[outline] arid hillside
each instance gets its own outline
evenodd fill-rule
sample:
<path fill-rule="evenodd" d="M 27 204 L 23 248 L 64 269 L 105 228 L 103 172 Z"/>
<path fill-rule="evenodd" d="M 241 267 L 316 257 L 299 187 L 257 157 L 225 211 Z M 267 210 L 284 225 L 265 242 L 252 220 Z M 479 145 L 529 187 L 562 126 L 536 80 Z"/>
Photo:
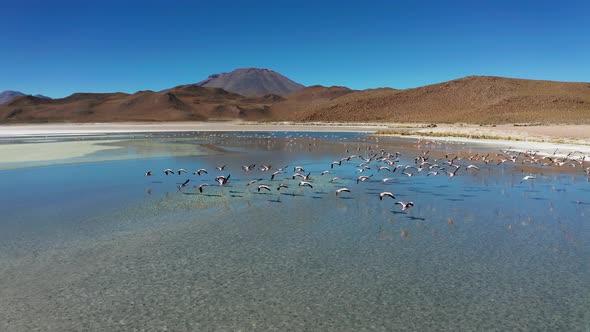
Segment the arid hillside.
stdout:
<path fill-rule="evenodd" d="M 117 93 L 77 93 L 62 99 L 45 99 L 32 96 L 24 96 L 18 97 L 5 104 L 0 105 L 0 122 L 8 123 L 39 122 L 107 122 L 130 121 L 177 121 L 219 119 L 240 119 L 255 120 L 268 118 L 270 106 L 274 101 L 273 97 L 248 98 L 217 88 L 208 88 L 191 85 L 177 87 L 164 92 L 142 91 L 133 94 Z"/>
<path fill-rule="evenodd" d="M 326 87 L 318 85 L 311 86 L 289 95 L 282 101 L 273 105 L 271 114 L 272 118 L 287 120 L 295 119 L 312 107 L 322 104 L 351 93 L 355 91 L 345 87 L 336 86 L 330 87 Z"/>
<path fill-rule="evenodd" d="M 530 80 L 480 76 L 472 76 L 464 78 L 412 89 L 400 90 L 385 88 L 357 91 L 344 87 L 311 86 L 287 95 L 268 94 L 248 97 L 219 88 L 203 87 L 196 84 L 180 86 L 159 92 L 141 91 L 133 94 L 119 93 L 77 93 L 62 99 L 49 99 L 32 96 L 19 96 L 0 106 L 0 123 L 158 121 L 189 121 L 231 119 L 304 122 L 317 121 L 344 122 L 397 122 L 450 123 L 459 122 L 481 124 L 522 123 L 590 123 L 590 83 L 576 83 Z"/>
<path fill-rule="evenodd" d="M 279 120 L 306 121 L 384 121 L 407 122 L 431 122 L 504 123 L 531 122 L 573 123 L 590 123 L 590 83 L 576 83 L 530 80 L 480 76 L 472 76 L 418 88 L 403 90 L 379 89 L 358 91 L 301 109 L 297 112 L 280 114 L 273 112 Z"/>

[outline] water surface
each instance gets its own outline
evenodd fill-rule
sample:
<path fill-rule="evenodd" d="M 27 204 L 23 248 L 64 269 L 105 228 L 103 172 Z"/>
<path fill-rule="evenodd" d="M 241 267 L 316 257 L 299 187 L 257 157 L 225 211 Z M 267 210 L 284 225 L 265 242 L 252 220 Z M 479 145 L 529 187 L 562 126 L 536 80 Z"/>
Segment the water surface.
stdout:
<path fill-rule="evenodd" d="M 0 329 L 4 331 L 53 330 L 312 330 L 434 330 L 441 331 L 482 330 L 587 331 L 590 327 L 590 184 L 581 169 L 474 162 L 481 171 L 462 171 L 452 178 L 415 172 L 413 177 L 376 169 L 386 164 L 372 161 L 366 173 L 372 180 L 356 184 L 360 159 L 355 158 L 331 169 L 330 162 L 354 154 L 367 157 L 382 150 L 401 153 L 399 164 L 410 165 L 418 155 L 438 159 L 455 152 L 465 155 L 496 153 L 496 148 L 462 144 L 438 144 L 344 133 L 285 133 L 202 133 L 92 138 L 99 140 L 117 140 L 117 148 L 59 160 L 43 166 L 25 163 L 1 171 L 0 224 Z M 251 164 L 289 168 L 272 182 L 268 171 L 243 172 L 239 166 Z M 294 166 L 302 166 L 310 173 L 313 188 L 301 187 L 291 178 Z M 165 176 L 163 169 L 184 167 L 191 173 Z M 221 187 L 213 181 L 216 175 L 231 175 L 229 185 Z M 414 201 L 415 207 L 403 212 L 396 201 Z M 397 198 L 379 200 L 379 191 L 392 191 Z M 334 190 L 346 186 L 352 191 L 337 197 Z M 274 189 L 270 192 L 256 190 L 258 184 L 268 184 Z M 520 184 L 522 176 L 532 173 L 538 178 Z M 190 178 L 190 186 L 179 192 L 176 186 Z M 209 174 L 191 175 L 197 168 L 206 168 Z M 202 194 L 192 186 L 209 183 Z M 261 182 L 247 186 L 248 181 L 262 178 Z M 394 181 L 381 183 L 383 177 L 394 177 Z M 323 170 L 332 170 L 335 174 L 319 175 Z M 290 186 L 277 192 L 278 183 Z M 333 176 L 342 178 L 335 183 L 328 182 Z M 153 171 L 153 177 L 143 176 L 148 169 Z M 221 173 L 214 168 L 227 165 Z"/>

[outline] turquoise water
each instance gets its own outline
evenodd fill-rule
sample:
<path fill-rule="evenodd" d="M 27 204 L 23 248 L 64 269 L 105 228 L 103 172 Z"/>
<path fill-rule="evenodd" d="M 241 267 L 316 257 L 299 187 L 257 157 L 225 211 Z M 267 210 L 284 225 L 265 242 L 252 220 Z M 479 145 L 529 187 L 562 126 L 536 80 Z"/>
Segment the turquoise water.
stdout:
<path fill-rule="evenodd" d="M 330 162 L 352 154 L 367 156 L 374 151 L 401 152 L 400 164 L 409 165 L 426 151 L 432 160 L 451 152 L 466 155 L 497 153 L 497 148 L 450 143 L 436 144 L 387 138 L 372 138 L 361 134 L 289 133 L 206 133 L 148 137 L 136 159 L 67 163 L 0 171 L 0 216 L 0 331 L 56 330 L 324 330 L 347 331 L 370 330 L 455 331 L 474 330 L 587 331 L 590 327 L 590 184 L 582 170 L 570 167 L 556 168 L 475 162 L 481 171 L 461 171 L 453 178 L 416 173 L 413 177 L 376 170 L 381 163 L 373 161 L 363 174 L 373 174 L 370 181 L 356 184 L 360 159 L 355 158 L 331 169 Z M 150 143 L 160 151 L 161 143 L 189 145 L 212 152 L 191 156 L 171 154 L 149 158 Z M 270 182 L 270 172 L 242 172 L 240 164 L 287 166 L 287 172 Z M 301 187 L 291 178 L 294 166 L 301 166 L 311 173 L 313 188 Z M 166 168 L 208 169 L 207 175 L 164 175 L 162 171 Z M 229 185 L 220 187 L 213 180 L 216 175 L 231 175 Z M 398 199 L 379 200 L 379 191 L 392 191 Z M 413 208 L 402 212 L 396 200 L 415 202 Z M 257 184 L 269 184 L 272 192 L 256 192 Z M 352 191 L 336 197 L 335 189 L 347 186 Z M 536 180 L 520 183 L 522 176 L 534 173 Z M 176 186 L 190 178 L 190 186 L 179 192 Z M 202 194 L 192 186 L 210 182 Z M 102 160 L 122 151 L 103 151 Z M 279 183 L 289 184 L 289 189 L 275 190 Z M 143 177 L 146 170 L 154 170 L 154 177 Z M 123 143 L 120 148 L 128 153 L 135 153 Z M 226 164 L 226 169 L 219 173 L 214 167 Z M 383 177 L 394 177 L 394 181 L 381 183 Z M 261 178 L 261 182 L 247 186 L 248 181 Z M 335 176 L 342 178 L 335 184 L 328 181 Z M 329 168 L 335 174 L 319 175 Z"/>

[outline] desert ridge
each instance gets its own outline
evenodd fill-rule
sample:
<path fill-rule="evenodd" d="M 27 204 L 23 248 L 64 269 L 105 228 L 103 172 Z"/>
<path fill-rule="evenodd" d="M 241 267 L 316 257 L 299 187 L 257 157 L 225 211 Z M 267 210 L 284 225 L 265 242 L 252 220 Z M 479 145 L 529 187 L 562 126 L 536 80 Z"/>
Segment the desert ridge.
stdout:
<path fill-rule="evenodd" d="M 295 121 L 373 121 L 394 122 L 500 124 L 515 123 L 590 123 L 590 83 L 562 82 L 518 79 L 484 76 L 472 76 L 445 82 L 406 90 L 376 89 L 357 91 L 317 104 L 303 105 L 298 112 L 280 114 L 280 119 Z"/>
<path fill-rule="evenodd" d="M 362 90 L 354 90 L 340 86 L 325 87 L 318 85 L 304 87 L 275 72 L 258 68 L 260 75 L 252 75 L 258 71 L 247 71 L 248 75 L 229 75 L 214 76 L 195 84 L 183 85 L 160 91 L 140 91 L 132 94 L 124 93 L 76 93 L 64 98 L 52 99 L 27 95 L 14 97 L 0 106 L 0 123 L 38 123 L 71 122 L 79 123 L 135 121 L 146 122 L 227 120 L 317 122 L 396 122 L 419 123 L 457 123 L 488 124 L 535 123 L 546 124 L 561 123 L 590 124 L 590 83 L 545 81 L 485 76 L 472 76 L 431 85 L 409 89 L 382 88 Z M 243 90 L 243 86 L 251 86 L 257 89 Z M 210 85 L 221 85 L 226 88 L 214 87 Z"/>

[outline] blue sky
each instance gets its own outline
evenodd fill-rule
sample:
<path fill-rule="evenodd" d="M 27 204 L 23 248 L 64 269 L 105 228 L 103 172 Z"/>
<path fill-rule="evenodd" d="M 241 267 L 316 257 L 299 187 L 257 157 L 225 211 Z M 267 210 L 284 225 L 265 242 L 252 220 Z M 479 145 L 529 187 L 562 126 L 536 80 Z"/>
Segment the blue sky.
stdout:
<path fill-rule="evenodd" d="M 357 89 L 381 87 L 409 88 L 471 75 L 487 75 L 567 81 L 590 81 L 590 1 L 353 1 L 258 1 L 53 1 L 1 0 L 0 5 L 0 27 L 2 34 L 0 45 L 0 90 L 18 90 L 27 93 L 63 97 L 75 92 L 98 92 L 154 90 L 200 81 L 210 74 L 230 71 L 239 67 L 259 67 L 273 69 L 302 84 L 343 85 Z"/>

